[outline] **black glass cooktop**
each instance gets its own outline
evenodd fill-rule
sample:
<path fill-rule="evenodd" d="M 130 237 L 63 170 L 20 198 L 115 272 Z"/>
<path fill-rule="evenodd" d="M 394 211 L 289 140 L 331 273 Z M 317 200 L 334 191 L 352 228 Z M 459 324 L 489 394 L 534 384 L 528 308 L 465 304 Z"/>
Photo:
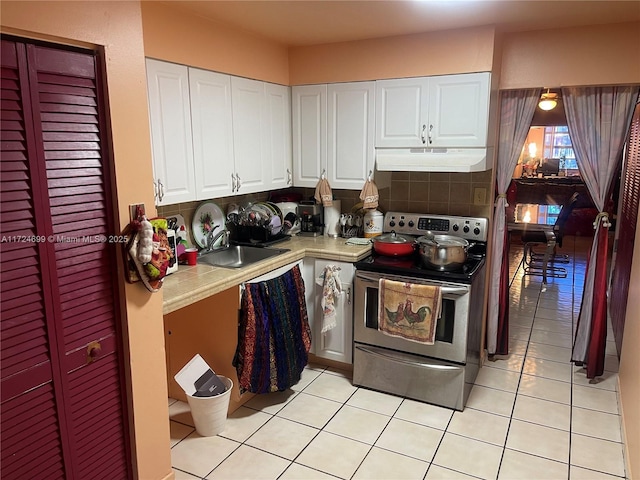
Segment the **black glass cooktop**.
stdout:
<path fill-rule="evenodd" d="M 445 281 L 464 283 L 471 283 L 473 277 L 481 268 L 485 263 L 485 256 L 471 253 L 469 254 L 466 262 L 460 268 L 450 271 L 440 271 L 429 268 L 423 265 L 417 252 L 413 255 L 401 257 L 395 257 L 380 255 L 374 252 L 369 256 L 354 264 L 357 270 L 367 271 L 385 274 L 410 276 L 420 278 L 427 278 Z"/>

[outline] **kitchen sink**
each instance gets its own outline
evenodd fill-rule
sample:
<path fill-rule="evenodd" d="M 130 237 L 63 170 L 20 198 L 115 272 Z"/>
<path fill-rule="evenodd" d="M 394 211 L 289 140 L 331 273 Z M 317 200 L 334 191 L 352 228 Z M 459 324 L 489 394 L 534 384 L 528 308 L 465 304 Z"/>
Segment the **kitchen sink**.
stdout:
<path fill-rule="evenodd" d="M 200 264 L 205 264 L 218 267 L 231 268 L 241 268 L 281 254 L 290 251 L 287 249 L 280 249 L 246 246 L 230 246 L 209 252 L 199 254 L 197 262 Z"/>

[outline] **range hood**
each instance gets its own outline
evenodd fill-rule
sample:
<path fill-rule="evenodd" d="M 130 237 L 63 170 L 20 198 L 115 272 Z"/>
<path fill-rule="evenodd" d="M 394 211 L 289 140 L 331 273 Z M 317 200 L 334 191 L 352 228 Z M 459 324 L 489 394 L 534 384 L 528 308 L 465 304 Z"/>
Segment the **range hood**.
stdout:
<path fill-rule="evenodd" d="M 470 172 L 487 170 L 487 148 L 376 148 L 376 166 L 379 171 L 405 171 L 428 172 Z"/>

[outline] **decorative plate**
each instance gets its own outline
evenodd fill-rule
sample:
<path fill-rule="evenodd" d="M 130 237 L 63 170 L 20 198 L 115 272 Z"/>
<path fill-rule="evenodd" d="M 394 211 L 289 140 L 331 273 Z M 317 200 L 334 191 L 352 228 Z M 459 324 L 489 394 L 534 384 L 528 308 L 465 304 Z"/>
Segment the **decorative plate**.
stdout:
<path fill-rule="evenodd" d="M 214 235 L 226 228 L 225 223 L 225 218 L 224 214 L 218 205 L 212 202 L 205 202 L 198 206 L 194 214 L 192 225 L 192 233 L 194 240 L 199 247 L 204 248 L 206 247 L 207 235 L 212 231 L 214 231 Z"/>

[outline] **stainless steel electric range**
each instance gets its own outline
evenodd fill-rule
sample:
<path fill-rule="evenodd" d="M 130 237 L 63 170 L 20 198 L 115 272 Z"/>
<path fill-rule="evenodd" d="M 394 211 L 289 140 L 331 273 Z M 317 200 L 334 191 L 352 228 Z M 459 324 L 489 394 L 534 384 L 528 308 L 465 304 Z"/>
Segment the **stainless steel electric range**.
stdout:
<path fill-rule="evenodd" d="M 452 271 L 440 271 L 424 267 L 417 251 L 412 255 L 404 257 L 383 256 L 375 253 L 356 263 L 354 318 L 354 337 L 353 380 L 356 385 L 459 410 L 463 409 L 479 368 L 485 280 L 485 263 L 488 220 L 484 218 L 389 212 L 385 215 L 383 231 L 400 233 L 417 237 L 428 233 L 459 236 L 470 242 L 466 262 L 459 269 Z M 413 284 L 439 286 L 442 292 L 441 315 L 437 322 L 434 344 L 427 344 L 389 335 L 378 329 L 379 285 L 382 278 Z"/>

